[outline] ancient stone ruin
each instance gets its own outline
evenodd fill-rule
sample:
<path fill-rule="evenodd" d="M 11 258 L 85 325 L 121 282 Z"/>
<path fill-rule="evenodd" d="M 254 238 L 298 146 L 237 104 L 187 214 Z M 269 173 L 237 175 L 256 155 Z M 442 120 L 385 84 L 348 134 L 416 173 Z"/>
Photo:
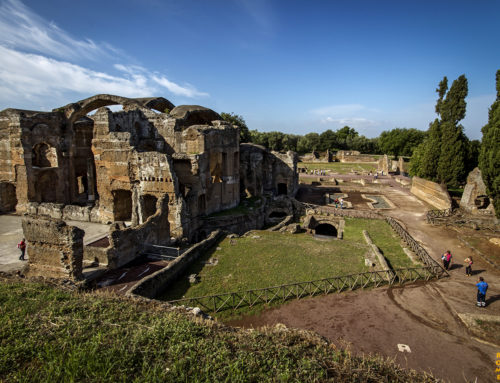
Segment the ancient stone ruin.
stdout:
<path fill-rule="evenodd" d="M 106 223 L 113 223 L 104 257 L 110 267 L 117 267 L 131 260 L 140 253 L 142 243 L 166 245 L 179 241 L 195 241 L 206 223 L 203 217 L 219 211 L 236 207 L 240 202 L 240 195 L 294 195 L 297 189 L 296 158 L 294 153 L 281 154 L 267 151 L 262 148 L 239 144 L 239 129 L 226 122 L 215 111 L 196 105 L 175 106 L 165 98 L 128 98 L 104 94 L 94 96 L 47 112 L 7 109 L 0 112 L 0 212 L 15 211 L 19 214 L 28 213 L 31 217 L 44 216 L 56 219 Z M 37 236 L 34 223 L 32 229 L 31 241 L 43 241 L 41 230 Z M 109 105 L 122 105 L 122 110 L 112 112 Z"/>
<path fill-rule="evenodd" d="M 482 178 L 481 172 L 479 168 L 476 168 L 470 172 L 467 178 L 467 182 L 460 202 L 460 207 L 469 212 L 475 214 L 495 215 L 494 207 L 490 199 L 487 195 L 486 187 Z"/>

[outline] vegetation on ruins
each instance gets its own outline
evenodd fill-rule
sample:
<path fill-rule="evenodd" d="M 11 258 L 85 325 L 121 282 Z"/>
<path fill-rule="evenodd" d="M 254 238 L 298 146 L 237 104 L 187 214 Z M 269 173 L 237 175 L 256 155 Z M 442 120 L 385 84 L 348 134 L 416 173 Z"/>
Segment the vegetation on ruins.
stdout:
<path fill-rule="evenodd" d="M 381 250 L 390 265 L 394 268 L 411 267 L 412 263 L 401 247 L 399 238 L 385 221 L 364 219 L 346 218 L 346 223 L 343 240 L 322 240 L 305 233 L 295 234 L 266 231 L 253 231 L 240 238 L 226 238 L 202 259 L 188 269 L 185 277 L 179 279 L 176 284 L 161 298 L 167 300 L 179 299 L 183 297 L 195 297 L 274 286 L 290 283 L 309 281 L 323 278 L 370 271 L 364 263 L 364 257 L 370 250 L 364 239 L 362 231 L 367 229 L 373 241 Z M 216 314 L 225 317 L 239 316 L 264 309 L 260 306 L 256 308 L 241 307 L 237 312 L 223 312 Z M 187 277 L 191 274 L 199 274 L 201 283 L 190 285 Z M 216 266 L 205 266 L 205 262 L 210 258 L 216 258 L 218 262 Z"/>
<path fill-rule="evenodd" d="M 495 101 L 489 109 L 488 122 L 482 129 L 482 144 L 479 157 L 479 166 L 481 170 L 483 179 L 493 201 L 497 217 L 500 217 L 500 69 L 496 73 L 496 86 L 497 96 Z"/>
<path fill-rule="evenodd" d="M 224 113 L 224 112 L 220 114 L 223 120 L 228 122 L 239 127 L 240 131 L 240 142 L 250 142 L 250 135 L 249 130 L 243 117 L 234 113 Z"/>
<path fill-rule="evenodd" d="M 438 97 L 436 105 L 436 112 L 440 118 L 435 119 L 430 125 L 426 139 L 414 151 L 409 174 L 444 183 L 450 186 L 457 186 L 464 182 L 468 171 L 474 167 L 474 158 L 471 158 L 477 147 L 476 143 L 471 149 L 471 145 L 463 130 L 463 126 L 458 123 L 465 117 L 466 109 L 465 99 L 468 93 L 468 84 L 465 75 L 460 75 L 453 83 L 448 91 L 448 81 L 445 76 L 436 90 Z"/>
<path fill-rule="evenodd" d="M 78 293 L 47 285 L 2 279 L 0 290 L 0 381 L 63 382 L 155 382 L 206 381 L 218 382 L 267 381 L 302 382 L 311 381 L 352 382 L 366 381 L 417 382 L 435 382 L 430 376 L 402 369 L 390 361 L 375 356 L 355 357 L 309 332 L 282 328 L 263 329 L 256 331 L 236 330 L 216 323 L 195 319 L 171 310 L 164 304 L 153 301 L 136 301 L 98 294 Z"/>

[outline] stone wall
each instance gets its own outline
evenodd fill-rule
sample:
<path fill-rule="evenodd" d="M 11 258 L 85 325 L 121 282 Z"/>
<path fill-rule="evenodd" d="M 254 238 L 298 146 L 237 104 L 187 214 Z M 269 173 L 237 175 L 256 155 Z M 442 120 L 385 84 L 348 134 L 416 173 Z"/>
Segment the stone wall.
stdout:
<path fill-rule="evenodd" d="M 431 205 L 440 210 L 448 209 L 452 207 L 452 201 L 448 193 L 446 186 L 430 181 L 417 177 L 413 177 L 412 180 L 411 193 L 418 197 L 425 202 Z"/>
<path fill-rule="evenodd" d="M 260 196 L 266 193 L 274 195 L 287 195 L 292 197 L 296 194 L 298 187 L 297 157 L 296 153 L 290 151 L 286 153 L 272 152 L 261 146 L 253 144 L 245 143 L 240 145 L 241 158 L 240 159 L 240 189 L 241 193 L 251 196 Z"/>
<path fill-rule="evenodd" d="M 68 226 L 64 221 L 48 218 L 26 216 L 22 222 L 24 236 L 26 240 L 29 259 L 26 274 L 29 276 L 41 276 L 55 278 L 66 278 L 74 280 L 82 280 L 83 243 L 84 231 L 76 227 Z"/>
<path fill-rule="evenodd" d="M 224 232 L 220 231 L 215 231 L 206 239 L 194 245 L 164 268 L 142 279 L 129 290 L 128 295 L 138 295 L 149 298 L 154 298 L 166 290 L 172 283 L 176 281 L 191 264 L 204 254 L 212 247 L 224 236 Z"/>
<path fill-rule="evenodd" d="M 481 172 L 479 168 L 476 168 L 469 173 L 462 197 L 460 201 L 460 207 L 469 212 L 474 214 L 495 215 L 493 203 L 488 196 Z"/>
<path fill-rule="evenodd" d="M 362 154 L 358 151 L 344 151 L 342 150 L 337 152 L 336 157 L 340 162 L 377 162 L 376 158 L 370 155 L 364 154 Z"/>

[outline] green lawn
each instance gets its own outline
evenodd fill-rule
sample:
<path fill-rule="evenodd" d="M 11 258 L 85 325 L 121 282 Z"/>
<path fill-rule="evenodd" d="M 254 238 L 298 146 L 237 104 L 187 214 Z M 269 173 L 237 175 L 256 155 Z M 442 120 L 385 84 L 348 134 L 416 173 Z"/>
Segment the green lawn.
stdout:
<path fill-rule="evenodd" d="M 241 331 L 221 326 L 215 323 L 192 319 L 153 301 L 137 301 L 98 294 L 70 292 L 38 283 L 20 282 L 1 278 L 0 286 L 0 382 L 7 382 L 260 382 L 336 382 L 343 383 L 359 381 L 430 382 L 435 380 L 413 372 L 403 370 L 392 362 L 375 356 L 355 357 L 312 334 L 303 331 L 267 329 L 251 331 Z"/>
<path fill-rule="evenodd" d="M 310 170 L 322 169 L 323 170 L 330 170 L 330 174 L 347 174 L 353 171 L 360 172 L 377 171 L 377 163 L 344 163 L 340 162 L 320 163 L 315 163 L 301 162 L 297 165 L 300 169 L 305 167 Z"/>
<path fill-rule="evenodd" d="M 178 282 L 160 298 L 166 300 L 172 300 L 184 297 L 195 297 L 274 286 L 291 283 L 315 280 L 323 278 L 369 271 L 364 262 L 364 255 L 370 250 L 362 235 L 362 229 L 368 230 L 374 242 L 380 249 L 393 267 L 407 267 L 413 265 L 401 248 L 399 238 L 385 221 L 347 218 L 343 240 L 321 240 L 304 233 L 294 234 L 264 231 L 254 231 L 243 237 L 230 240 L 226 238 L 218 246 L 220 250 L 214 248 L 201 260 L 192 266 Z M 198 274 L 201 282 L 191 286 L 186 278 L 191 274 Z M 217 266 L 204 266 L 203 262 L 210 258 L 218 258 Z"/>

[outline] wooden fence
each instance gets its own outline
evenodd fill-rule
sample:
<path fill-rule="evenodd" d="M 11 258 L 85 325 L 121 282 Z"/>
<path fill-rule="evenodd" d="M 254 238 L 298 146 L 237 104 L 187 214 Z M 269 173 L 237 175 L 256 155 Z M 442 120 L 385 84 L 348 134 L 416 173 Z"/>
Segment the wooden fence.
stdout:
<path fill-rule="evenodd" d="M 394 285 L 401 285 L 419 280 L 428 280 L 441 277 L 444 271 L 442 268 L 436 275 L 437 268 L 425 267 L 419 267 L 380 271 L 374 271 L 327 278 L 311 281 L 301 282 L 244 291 L 181 299 L 168 302 L 175 305 L 183 305 L 192 307 L 196 306 L 207 312 L 215 313 L 229 309 L 235 310 L 244 307 L 252 307 L 259 304 L 269 304 L 275 302 L 284 302 L 291 299 L 298 299 L 323 294 L 337 293 L 363 288 L 377 287 L 385 284 Z"/>
<path fill-rule="evenodd" d="M 433 259 L 423 247 L 393 218 L 387 216 L 386 220 L 389 224 L 396 232 L 408 245 L 411 249 L 427 267 L 431 269 L 434 274 L 442 274 L 449 275 L 447 271 L 442 267 L 440 263 Z"/>

